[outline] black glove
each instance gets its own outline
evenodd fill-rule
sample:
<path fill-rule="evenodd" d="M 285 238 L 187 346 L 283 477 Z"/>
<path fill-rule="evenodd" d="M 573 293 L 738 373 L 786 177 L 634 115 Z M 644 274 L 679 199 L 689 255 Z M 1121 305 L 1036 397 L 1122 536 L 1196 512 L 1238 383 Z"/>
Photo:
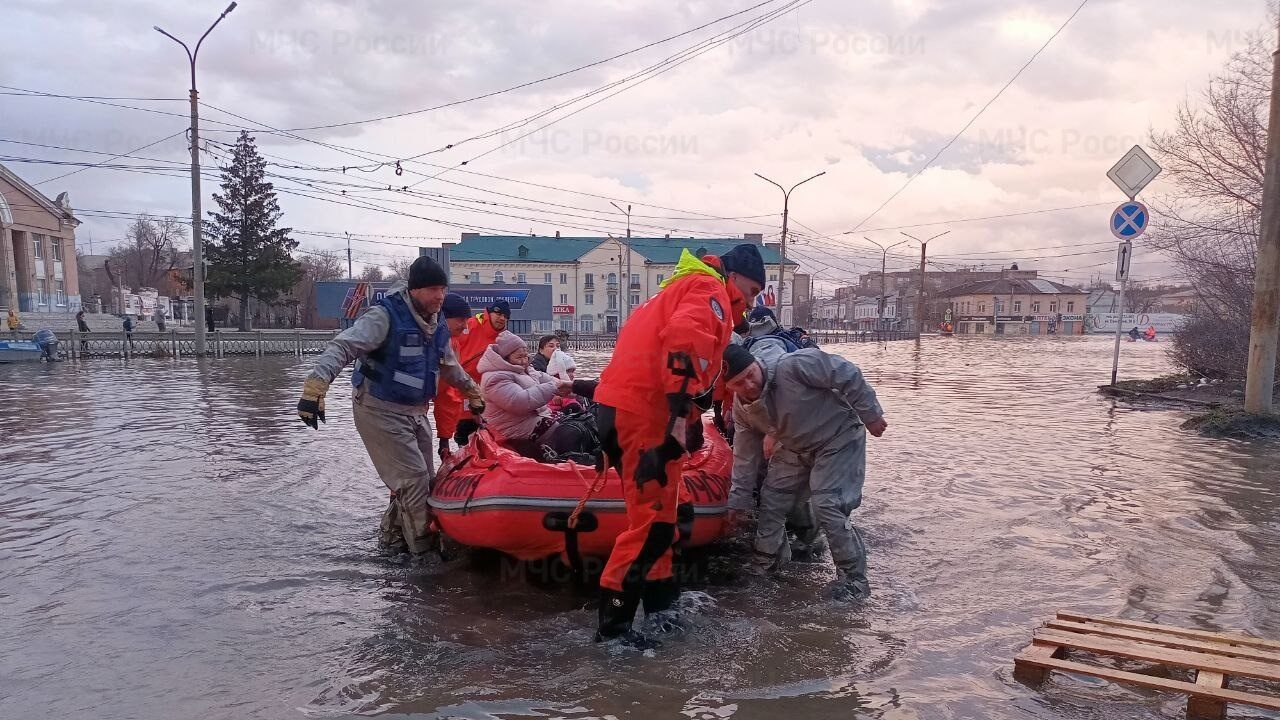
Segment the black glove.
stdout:
<path fill-rule="evenodd" d="M 448 438 L 439 438 L 438 454 L 442 462 L 446 460 L 451 453 Z"/>
<path fill-rule="evenodd" d="M 593 400 L 595 391 L 598 385 L 598 380 L 574 380 L 572 384 L 572 390 L 573 394 L 583 397 L 589 400 Z"/>
<path fill-rule="evenodd" d="M 680 458 L 684 451 L 679 442 L 668 434 L 661 445 L 643 452 L 640 457 L 635 478 L 638 486 L 642 488 L 646 481 L 655 480 L 664 488 L 667 484 L 666 465 L 670 462 Z"/>
<path fill-rule="evenodd" d="M 686 430 L 686 441 L 685 448 L 691 454 L 703 448 L 705 443 L 703 422 L 701 416 L 689 421 Z"/>
<path fill-rule="evenodd" d="M 686 392 L 677 392 L 675 393 L 667 393 L 666 396 L 669 411 L 673 417 L 683 417 L 688 416 L 693 397 Z"/>

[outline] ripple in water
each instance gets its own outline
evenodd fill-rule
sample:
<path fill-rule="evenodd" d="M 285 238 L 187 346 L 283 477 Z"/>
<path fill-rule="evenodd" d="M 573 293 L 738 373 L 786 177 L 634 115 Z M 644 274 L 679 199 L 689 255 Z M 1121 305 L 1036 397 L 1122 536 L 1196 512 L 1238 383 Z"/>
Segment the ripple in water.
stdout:
<path fill-rule="evenodd" d="M 428 718 L 614 717 L 1164 717 L 1170 698 L 1067 677 L 1035 692 L 1011 681 L 1011 659 L 1037 623 L 1057 607 L 1280 637 L 1280 476 L 1276 444 L 1209 441 L 1178 430 L 1185 413 L 1126 408 L 1093 392 L 1108 376 L 1111 345 L 1105 338 L 1016 339 L 926 338 L 920 342 L 833 347 L 862 366 L 881 396 L 891 424 L 886 437 L 871 441 L 865 504 L 853 517 L 868 538 L 873 597 L 861 606 L 824 601 L 821 588 L 834 574 L 827 564 L 794 564 L 772 579 L 743 574 L 745 543 L 728 543 L 700 561 L 683 599 L 682 629 L 668 634 L 657 654 L 593 645 L 594 597 L 571 586 L 531 582 L 511 564 L 480 552 L 421 567 L 378 557 L 375 526 L 386 496 L 350 423 L 349 384 L 336 382 L 329 399 L 329 424 L 312 433 L 292 413 L 307 364 L 292 358 L 0 365 L 0 679 L 5 715 L 71 718 L 319 718 L 382 713 Z M 1124 375 L 1138 378 L 1169 370 L 1159 345 L 1125 346 Z M 578 363 L 590 375 L 606 358 L 583 352 Z"/>

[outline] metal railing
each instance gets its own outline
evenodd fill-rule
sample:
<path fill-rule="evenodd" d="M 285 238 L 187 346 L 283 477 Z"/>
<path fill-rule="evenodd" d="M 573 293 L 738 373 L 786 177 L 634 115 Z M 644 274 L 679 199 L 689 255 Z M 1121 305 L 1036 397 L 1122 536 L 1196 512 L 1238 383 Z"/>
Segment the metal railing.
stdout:
<path fill-rule="evenodd" d="M 129 333 L 122 331 L 86 332 L 73 331 L 60 337 L 59 350 L 71 358 L 108 357 L 128 358 L 133 357 L 189 357 L 195 355 L 195 335 L 188 331 L 144 332 L 136 331 Z M 218 330 L 207 335 L 208 353 L 211 357 L 242 356 L 291 355 L 299 356 L 321 352 L 335 335 L 336 331 L 283 330 L 232 331 Z"/>

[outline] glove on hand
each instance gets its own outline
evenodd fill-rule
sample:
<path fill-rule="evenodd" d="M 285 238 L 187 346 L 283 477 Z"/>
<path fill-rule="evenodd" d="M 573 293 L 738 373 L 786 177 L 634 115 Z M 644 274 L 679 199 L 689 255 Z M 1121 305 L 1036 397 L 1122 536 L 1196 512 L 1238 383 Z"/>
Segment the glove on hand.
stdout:
<path fill-rule="evenodd" d="M 638 486 L 642 488 L 645 482 L 652 480 L 658 482 L 661 487 L 665 487 L 668 482 L 666 470 L 666 466 L 669 462 L 679 459 L 683 454 L 684 450 L 678 441 L 668 434 L 661 445 L 648 450 L 641 454 L 637 468 L 635 478 Z"/>
<path fill-rule="evenodd" d="M 297 405 L 297 413 L 303 422 L 314 429 L 318 429 L 318 422 L 326 422 L 325 415 L 325 396 L 329 387 L 329 383 L 314 377 L 309 377 L 304 383 L 302 395 Z"/>

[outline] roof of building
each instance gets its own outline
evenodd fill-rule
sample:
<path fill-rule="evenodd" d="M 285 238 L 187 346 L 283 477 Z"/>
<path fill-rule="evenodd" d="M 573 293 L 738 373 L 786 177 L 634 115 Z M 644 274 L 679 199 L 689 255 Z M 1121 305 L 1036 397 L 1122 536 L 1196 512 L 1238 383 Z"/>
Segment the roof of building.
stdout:
<path fill-rule="evenodd" d="M 0 164 L 0 177 L 12 185 L 20 192 L 26 195 L 50 213 L 59 218 L 67 220 L 75 224 L 79 223 L 72 213 L 69 203 L 69 199 L 66 193 L 60 194 L 57 201 L 51 200 L 41 192 L 4 166 Z M 12 222 L 12 218 L 5 221 Z"/>
<path fill-rule="evenodd" d="M 1084 290 L 1046 280 L 1039 279 L 1001 278 L 1000 279 L 981 281 L 970 283 L 951 288 L 941 294 L 946 297 L 977 294 L 996 295 L 1019 294 L 1085 294 Z"/>
<path fill-rule="evenodd" d="M 572 263 L 610 238 L 594 237 L 494 236 L 478 235 L 465 235 L 459 243 L 449 249 L 450 262 Z M 684 248 L 696 253 L 701 249 L 710 254 L 721 254 L 746 241 L 732 238 L 633 238 L 628 241 L 631 247 L 652 264 L 675 264 Z M 778 250 L 761 245 L 760 250 L 766 264 L 777 264 L 780 258 Z M 796 262 L 788 260 L 786 264 L 794 266 Z"/>

